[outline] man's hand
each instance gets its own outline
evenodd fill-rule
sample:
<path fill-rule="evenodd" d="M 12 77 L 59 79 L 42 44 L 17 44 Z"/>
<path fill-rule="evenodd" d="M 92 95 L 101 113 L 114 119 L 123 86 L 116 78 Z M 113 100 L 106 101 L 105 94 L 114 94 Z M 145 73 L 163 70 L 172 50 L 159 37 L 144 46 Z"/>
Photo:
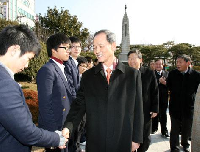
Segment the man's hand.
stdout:
<path fill-rule="evenodd" d="M 66 142 L 69 140 L 63 136 L 61 131 L 56 130 L 55 132 L 59 135 L 60 141 L 59 146 L 57 146 L 61 149 L 67 148 L 66 147 Z"/>
<path fill-rule="evenodd" d="M 159 80 L 160 83 L 164 85 L 166 85 L 166 78 L 162 76 Z"/>
<path fill-rule="evenodd" d="M 62 134 L 67 140 L 69 137 L 69 129 L 67 128 L 63 128 L 62 133 Z"/>
<path fill-rule="evenodd" d="M 132 142 L 132 151 L 130 152 L 133 152 L 139 148 L 140 144 L 138 143 Z"/>
<path fill-rule="evenodd" d="M 150 112 L 151 116 L 151 118 L 153 118 L 157 116 L 157 113 Z"/>

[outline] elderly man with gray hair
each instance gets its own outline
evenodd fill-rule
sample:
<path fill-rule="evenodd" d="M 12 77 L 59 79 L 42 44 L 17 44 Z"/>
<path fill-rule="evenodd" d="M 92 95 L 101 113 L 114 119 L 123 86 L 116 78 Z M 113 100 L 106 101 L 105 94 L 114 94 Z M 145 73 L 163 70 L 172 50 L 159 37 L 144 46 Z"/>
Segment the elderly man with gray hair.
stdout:
<path fill-rule="evenodd" d="M 76 100 L 72 102 L 71 108 L 64 125 L 63 135 L 66 137 L 76 129 L 85 112 L 87 117 L 86 122 L 86 130 L 87 134 L 86 145 L 86 151 L 93 152 L 131 152 L 135 151 L 143 140 L 143 121 L 142 92 L 141 76 L 140 71 L 127 66 L 118 61 L 114 55 L 116 48 L 115 34 L 107 30 L 102 30 L 95 33 L 93 43 L 94 53 L 99 61 L 98 65 L 86 71 L 82 76 L 80 88 L 77 94 Z"/>

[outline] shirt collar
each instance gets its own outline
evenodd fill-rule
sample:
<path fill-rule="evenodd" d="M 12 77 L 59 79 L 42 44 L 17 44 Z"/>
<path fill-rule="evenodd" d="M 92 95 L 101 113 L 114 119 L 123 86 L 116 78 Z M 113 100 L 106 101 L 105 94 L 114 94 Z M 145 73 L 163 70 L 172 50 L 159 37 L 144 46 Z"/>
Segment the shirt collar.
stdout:
<path fill-rule="evenodd" d="M 78 65 L 78 61 L 71 56 L 72 59 L 75 63 L 77 67 Z"/>
<path fill-rule="evenodd" d="M 5 68 L 5 69 L 9 74 L 14 81 L 14 72 L 7 67 L 1 62 L 0 61 L 0 65 Z"/>
<path fill-rule="evenodd" d="M 57 62 L 61 64 L 63 64 L 63 60 L 62 62 L 61 60 L 57 58 L 52 56 L 51 59 L 53 59 Z"/>

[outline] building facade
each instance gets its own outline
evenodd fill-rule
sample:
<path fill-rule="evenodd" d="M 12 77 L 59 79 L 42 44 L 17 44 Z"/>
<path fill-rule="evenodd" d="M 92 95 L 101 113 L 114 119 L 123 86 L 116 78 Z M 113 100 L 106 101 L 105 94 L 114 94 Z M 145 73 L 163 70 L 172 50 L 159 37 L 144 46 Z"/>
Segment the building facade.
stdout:
<path fill-rule="evenodd" d="M 14 21 L 18 21 L 20 23 L 26 24 L 31 27 L 32 27 L 36 24 L 34 22 L 36 18 L 35 9 L 35 0 L 0 0 L 0 17 L 4 19 Z"/>

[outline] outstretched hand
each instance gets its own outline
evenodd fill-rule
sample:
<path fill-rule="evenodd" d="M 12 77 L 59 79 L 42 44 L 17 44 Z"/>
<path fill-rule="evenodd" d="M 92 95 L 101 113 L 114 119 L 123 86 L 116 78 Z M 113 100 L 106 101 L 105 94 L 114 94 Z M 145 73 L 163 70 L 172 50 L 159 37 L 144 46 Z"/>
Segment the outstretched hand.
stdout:
<path fill-rule="evenodd" d="M 67 128 L 63 128 L 62 133 L 62 134 L 67 140 L 69 137 L 69 129 Z"/>

